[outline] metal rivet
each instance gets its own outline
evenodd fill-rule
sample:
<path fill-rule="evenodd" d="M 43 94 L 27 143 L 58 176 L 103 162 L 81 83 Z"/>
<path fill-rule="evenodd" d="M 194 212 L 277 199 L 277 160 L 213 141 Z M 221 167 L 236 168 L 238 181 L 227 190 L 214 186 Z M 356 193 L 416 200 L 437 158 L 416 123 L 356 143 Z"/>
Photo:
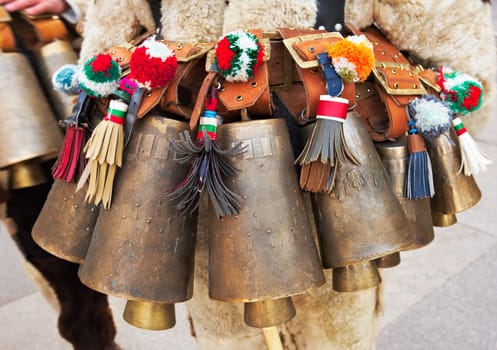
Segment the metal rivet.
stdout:
<path fill-rule="evenodd" d="M 137 207 L 140 207 L 140 203 L 135 203 L 136 208 Z"/>
<path fill-rule="evenodd" d="M 111 50 L 110 54 L 113 55 L 117 52 L 116 51 L 114 48 L 113 50 Z"/>
<path fill-rule="evenodd" d="M 383 56 L 387 56 L 386 55 L 385 51 L 381 51 L 381 55 Z"/>
<path fill-rule="evenodd" d="M 310 53 L 314 53 L 315 51 L 314 47 L 309 47 L 308 50 Z"/>
<path fill-rule="evenodd" d="M 238 95 L 236 98 L 237 101 L 239 101 L 243 100 L 243 96 L 242 95 Z"/>
<path fill-rule="evenodd" d="M 124 61 L 124 58 L 122 57 L 118 57 L 118 61 L 120 62 Z"/>
<path fill-rule="evenodd" d="M 183 45 L 184 44 L 180 43 L 177 45 L 177 49 L 179 50 L 183 49 Z"/>
<path fill-rule="evenodd" d="M 392 69 L 391 72 L 393 74 L 397 74 L 397 73 L 396 69 Z"/>
<path fill-rule="evenodd" d="M 63 200 L 66 201 L 67 201 L 67 197 L 64 197 Z"/>
<path fill-rule="evenodd" d="M 393 87 L 396 89 L 398 88 L 398 83 L 394 83 Z"/>
<path fill-rule="evenodd" d="M 415 84 L 413 84 L 413 86 L 416 90 L 418 87 L 418 86 L 415 82 Z"/>
<path fill-rule="evenodd" d="M 219 91 L 223 92 L 227 89 L 223 86 L 221 86 L 220 88 L 219 86 Z"/>
<path fill-rule="evenodd" d="M 76 204 L 75 206 L 74 204 L 74 208 L 77 209 L 79 208 L 79 205 Z"/>
<path fill-rule="evenodd" d="M 152 91 L 150 90 L 148 90 L 146 95 L 149 97 L 152 95 Z"/>
<path fill-rule="evenodd" d="M 414 76 L 414 73 L 410 71 L 408 74 L 411 78 L 412 77 Z"/>
<path fill-rule="evenodd" d="M 256 82 L 252 82 L 251 85 L 252 88 L 254 88 L 258 86 L 258 83 Z"/>

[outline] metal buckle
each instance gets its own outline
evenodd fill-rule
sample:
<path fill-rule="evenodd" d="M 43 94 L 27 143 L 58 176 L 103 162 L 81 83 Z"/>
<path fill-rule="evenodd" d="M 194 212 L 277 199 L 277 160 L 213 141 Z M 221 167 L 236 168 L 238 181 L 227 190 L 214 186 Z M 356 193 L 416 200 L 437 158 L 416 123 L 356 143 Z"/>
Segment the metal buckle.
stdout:
<path fill-rule="evenodd" d="M 416 75 L 416 77 L 420 78 L 418 72 L 413 69 L 409 64 L 406 64 L 394 62 L 390 62 L 376 61 L 375 66 L 372 71 L 376 79 L 388 94 L 393 95 L 402 95 L 406 96 L 411 95 L 422 95 L 428 93 L 422 84 L 417 87 L 407 89 L 393 88 L 388 85 L 388 83 L 380 73 L 378 69 L 395 69 L 400 70 L 409 71 Z"/>
<path fill-rule="evenodd" d="M 297 52 L 293 46 L 295 43 L 321 39 L 332 38 L 344 38 L 341 34 L 337 32 L 329 32 L 325 33 L 305 35 L 284 39 L 283 42 L 288 51 L 293 59 L 300 68 L 305 69 L 319 67 L 319 63 L 318 60 L 305 61 L 299 56 Z"/>

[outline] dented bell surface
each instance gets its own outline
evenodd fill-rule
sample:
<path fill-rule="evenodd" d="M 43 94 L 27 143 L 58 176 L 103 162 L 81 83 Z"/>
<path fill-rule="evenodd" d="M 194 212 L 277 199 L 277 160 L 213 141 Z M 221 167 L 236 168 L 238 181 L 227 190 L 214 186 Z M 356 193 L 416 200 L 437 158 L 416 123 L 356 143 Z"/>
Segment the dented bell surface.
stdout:
<path fill-rule="evenodd" d="M 415 242 L 405 249 L 417 249 L 427 245 L 434 240 L 434 233 L 430 205 L 430 198 L 416 199 L 408 199 L 403 196 L 406 176 L 409 162 L 409 156 L 406 138 L 402 137 L 395 141 L 376 142 L 375 145 L 381 160 L 388 175 L 390 184 L 393 191 L 399 201 L 404 212 L 414 228 L 415 236 Z"/>
<path fill-rule="evenodd" d="M 6 168 L 15 164 L 30 160 L 47 160 L 55 158 L 59 152 L 63 139 L 63 134 L 38 82 L 37 78 L 26 57 L 18 53 L 6 53 L 0 51 L 0 82 L 0 93 L 2 104 L 0 111 L 0 117 L 2 124 L 0 131 L 0 169 Z"/>
<path fill-rule="evenodd" d="M 264 303 L 269 300 L 287 297 L 305 292 L 309 288 L 321 285 L 325 282 L 302 193 L 299 187 L 290 140 L 284 120 L 277 118 L 229 123 L 218 127 L 218 143 L 223 148 L 231 146 L 240 142 L 246 146 L 246 152 L 234 158 L 233 163 L 241 171 L 227 181 L 229 187 L 243 198 L 242 207 L 238 215 L 218 218 L 210 207 L 209 236 L 209 294 L 212 299 L 231 302 L 263 302 L 263 305 L 246 305 L 246 312 L 252 309 L 264 309 L 266 304 L 277 308 L 273 321 L 277 323 L 286 317 L 293 317 L 287 301 Z M 266 321 L 257 321 L 257 317 L 245 314 L 247 319 L 255 326 L 268 323 Z"/>
<path fill-rule="evenodd" d="M 84 202 L 85 190 L 76 191 L 76 184 L 67 182 L 60 180 L 55 180 L 48 195 L 44 205 L 33 227 L 32 234 L 34 241 L 45 250 L 56 256 L 69 261 L 80 264 L 84 262 L 87 252 L 93 230 L 99 212 L 98 208 L 88 203 Z"/>
<path fill-rule="evenodd" d="M 438 219 L 436 223 L 440 223 L 446 226 L 455 221 L 453 215 L 473 207 L 481 198 L 481 192 L 472 176 L 467 176 L 460 170 L 461 164 L 461 158 L 460 147 L 454 131 L 450 129 L 450 132 L 445 133 L 438 137 L 433 139 L 427 139 L 426 144 L 432 165 L 435 190 L 435 194 L 431 201 L 431 209 L 435 214 L 434 216 Z"/>
<path fill-rule="evenodd" d="M 325 268 L 336 268 L 374 259 L 407 249 L 415 242 L 414 231 L 400 204 L 392 190 L 385 170 L 371 139 L 357 113 L 350 111 L 344 125 L 344 138 L 360 165 L 355 165 L 349 162 L 339 163 L 337 169 L 335 189 L 329 194 L 311 194 L 314 215 L 320 243 L 321 255 Z"/>
<path fill-rule="evenodd" d="M 80 267 L 79 274 L 81 281 L 91 288 L 103 293 L 128 299 L 132 303 L 128 306 L 133 310 L 131 319 L 142 320 L 136 326 L 144 326 L 141 312 L 161 311 L 174 312 L 174 308 L 163 304 L 182 302 L 191 299 L 193 284 L 194 252 L 195 248 L 197 217 L 196 212 L 191 215 L 183 215 L 169 203 L 164 192 L 174 186 L 186 176 L 190 165 L 175 162 L 171 143 L 180 133 L 188 128 L 187 123 L 152 114 L 135 122 L 130 141 L 125 151 L 123 166 L 117 176 L 114 188 L 113 203 L 109 209 L 101 210 L 93 232 L 85 262 Z M 137 308 L 135 302 L 153 303 Z M 162 327 L 171 326 L 169 321 Z M 172 315 L 165 318 L 171 321 Z"/>

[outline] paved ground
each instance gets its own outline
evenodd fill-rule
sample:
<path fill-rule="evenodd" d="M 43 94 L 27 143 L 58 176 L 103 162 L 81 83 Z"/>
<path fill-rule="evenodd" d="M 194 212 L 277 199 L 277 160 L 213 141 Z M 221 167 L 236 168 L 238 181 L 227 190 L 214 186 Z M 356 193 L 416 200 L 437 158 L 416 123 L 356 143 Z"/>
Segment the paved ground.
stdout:
<path fill-rule="evenodd" d="M 477 176 L 477 182 L 484 196 L 479 204 L 469 211 L 458 215 L 458 224 L 449 228 L 437 229 L 434 242 L 421 250 L 402 254 L 402 264 L 394 269 L 384 270 L 385 289 L 385 309 L 378 346 L 380 350 L 497 350 L 497 204 L 497 165 L 493 165 L 488 172 Z M 0 350 L 70 350 L 71 346 L 57 334 L 56 313 L 39 292 L 33 282 L 27 277 L 18 252 L 12 240 L 0 229 Z M 117 341 L 127 350 L 163 349 L 167 343 L 168 350 L 196 348 L 189 335 L 185 309 L 181 304 L 177 306 L 177 327 L 164 333 L 139 330 L 126 324 L 117 312 L 124 309 L 121 299 L 111 298 L 118 329 Z M 485 151 L 497 162 L 497 114 L 484 132 L 478 135 L 478 140 Z"/>

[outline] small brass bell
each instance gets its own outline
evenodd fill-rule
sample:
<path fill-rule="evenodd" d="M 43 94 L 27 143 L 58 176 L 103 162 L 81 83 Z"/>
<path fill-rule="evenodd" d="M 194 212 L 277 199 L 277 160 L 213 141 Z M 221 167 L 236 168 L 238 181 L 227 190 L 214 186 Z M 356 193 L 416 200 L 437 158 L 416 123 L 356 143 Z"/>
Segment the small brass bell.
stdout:
<path fill-rule="evenodd" d="M 434 224 L 447 226 L 456 222 L 455 214 L 468 209 L 475 205 L 481 198 L 481 193 L 473 177 L 464 175 L 464 173 L 460 171 L 461 163 L 460 147 L 455 133 L 451 128 L 450 132 L 443 134 L 437 138 L 426 140 L 427 150 L 431 160 L 433 172 L 435 190 L 435 194 L 431 201 L 431 209 L 435 218 Z"/>
<path fill-rule="evenodd" d="M 88 204 L 84 202 L 85 191 L 83 190 L 76 192 L 76 184 L 65 182 L 61 180 L 55 180 L 48 195 L 44 205 L 33 227 L 32 234 L 34 241 L 45 250 L 56 256 L 69 261 L 80 264 L 84 262 L 95 223 L 99 212 L 98 207 Z"/>
<path fill-rule="evenodd" d="M 391 142 L 388 141 L 374 144 L 376 148 L 388 175 L 392 189 L 400 203 L 407 217 L 413 226 L 415 233 L 415 242 L 410 246 L 405 250 L 417 249 L 425 246 L 434 240 L 434 233 L 430 205 L 430 199 L 426 198 L 413 200 L 405 198 L 403 194 L 409 159 L 408 149 L 406 139 L 407 138 L 403 137 L 395 141 Z M 397 259 L 390 257 L 391 264 Z M 383 261 L 384 265 L 385 268 L 386 261 Z"/>
<path fill-rule="evenodd" d="M 174 120 L 156 115 L 150 115 L 136 122 L 125 155 L 122 167 L 114 185 L 113 205 L 109 209 L 100 211 L 92 236 L 85 261 L 80 267 L 79 274 L 81 281 L 91 288 L 106 294 L 125 298 L 129 301 L 125 311 L 125 320 L 138 327 L 150 329 L 165 329 L 174 326 L 174 303 L 186 301 L 191 298 L 193 290 L 193 274 L 197 219 L 196 212 L 189 215 L 183 215 L 169 203 L 164 192 L 174 186 L 185 177 L 189 166 L 175 162 L 171 142 L 178 137 L 179 133 L 188 129 L 187 123 Z"/>
<path fill-rule="evenodd" d="M 39 185 L 48 182 L 48 179 L 40 163 L 35 159 L 29 160 L 14 164 L 8 168 L 9 170 L 9 189 L 18 189 L 30 187 Z"/>
<path fill-rule="evenodd" d="M 293 154 L 287 129 L 284 121 L 279 118 L 228 123 L 219 127 L 217 141 L 221 147 L 226 148 L 240 142 L 246 146 L 246 152 L 233 159 L 233 163 L 241 172 L 229 179 L 231 188 L 243 198 L 242 207 L 238 215 L 218 218 L 210 205 L 209 240 L 209 294 L 212 299 L 230 302 L 245 302 L 245 322 L 251 326 L 265 328 L 271 327 L 291 319 L 296 314 L 290 296 L 303 293 L 309 288 L 321 285 L 325 282 L 317 250 L 314 241 L 309 220 L 293 163 Z"/>

